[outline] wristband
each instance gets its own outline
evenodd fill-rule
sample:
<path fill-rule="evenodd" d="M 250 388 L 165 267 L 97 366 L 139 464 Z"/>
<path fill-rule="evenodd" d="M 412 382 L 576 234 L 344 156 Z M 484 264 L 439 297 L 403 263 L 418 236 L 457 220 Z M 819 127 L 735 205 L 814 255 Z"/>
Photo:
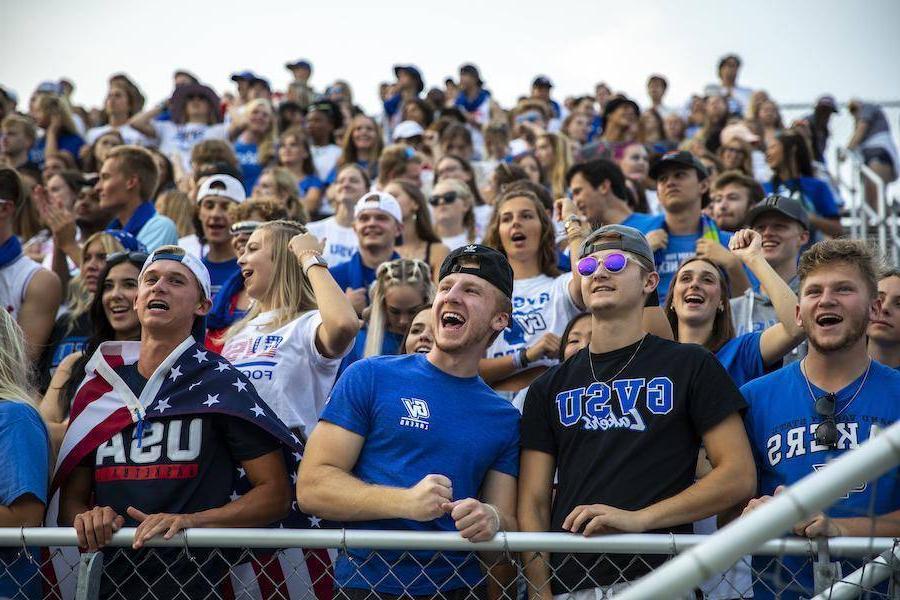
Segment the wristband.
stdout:
<path fill-rule="evenodd" d="M 515 370 L 519 370 L 522 368 L 520 351 L 517 350 L 512 356 L 513 366 Z"/>
<path fill-rule="evenodd" d="M 527 356 L 527 348 L 523 347 L 518 350 L 520 367 L 523 368 L 527 367 L 529 363 L 529 360 Z"/>

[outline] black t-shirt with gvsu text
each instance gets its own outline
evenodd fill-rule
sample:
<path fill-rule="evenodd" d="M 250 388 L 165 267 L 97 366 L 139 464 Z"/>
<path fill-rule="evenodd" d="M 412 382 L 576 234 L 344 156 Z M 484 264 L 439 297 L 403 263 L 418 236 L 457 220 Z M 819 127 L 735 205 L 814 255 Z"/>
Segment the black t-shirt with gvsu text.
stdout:
<path fill-rule="evenodd" d="M 558 486 L 551 510 L 551 531 L 560 532 L 566 516 L 578 505 L 603 504 L 626 510 L 638 510 L 680 493 L 694 482 L 701 436 L 730 415 L 746 407 L 741 394 L 715 356 L 699 346 L 668 341 L 648 334 L 631 363 L 613 381 L 606 381 L 622 369 L 638 347 L 638 343 L 609 353 L 591 355 L 588 347 L 543 374 L 530 387 L 525 401 L 521 426 L 521 448 L 549 453 L 556 458 Z M 612 555 L 598 560 L 598 555 L 551 555 L 553 594 L 632 581 L 663 561 L 663 556 Z M 690 522 L 664 532 L 691 533 Z M 592 376 L 589 360 L 593 360 L 593 369 L 600 384 Z"/>

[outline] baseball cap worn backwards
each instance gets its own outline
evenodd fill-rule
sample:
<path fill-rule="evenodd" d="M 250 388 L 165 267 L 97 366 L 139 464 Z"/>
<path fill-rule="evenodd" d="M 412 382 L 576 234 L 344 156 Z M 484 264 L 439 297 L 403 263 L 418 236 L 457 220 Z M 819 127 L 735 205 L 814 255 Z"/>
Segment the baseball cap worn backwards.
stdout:
<path fill-rule="evenodd" d="M 492 248 L 478 244 L 469 244 L 453 250 L 444 260 L 439 271 L 439 281 L 454 273 L 460 273 L 469 274 L 481 278 L 497 287 L 507 298 L 511 298 L 513 291 L 513 272 L 506 257 L 498 251 Z"/>
<path fill-rule="evenodd" d="M 601 226 L 591 233 L 583 242 L 580 251 L 580 256 L 584 257 L 599 251 L 612 249 L 626 251 L 638 257 L 647 269 L 654 270 L 654 255 L 651 247 L 645 236 L 637 229 L 627 226 L 616 224 Z"/>
<path fill-rule="evenodd" d="M 204 295 L 204 299 L 211 299 L 211 282 L 209 272 L 207 268 L 201 260 L 177 246 L 171 245 L 159 247 L 148 256 L 140 272 L 140 277 L 155 262 L 162 260 L 170 260 L 179 262 L 190 270 L 195 277 Z"/>
<path fill-rule="evenodd" d="M 755 221 L 763 214 L 776 213 L 795 221 L 802 225 L 807 231 L 811 228 L 808 214 L 806 210 L 798 200 L 784 196 L 777 195 L 773 194 L 766 197 L 751 208 L 748 213 L 745 222 L 747 226 L 752 226 Z"/>

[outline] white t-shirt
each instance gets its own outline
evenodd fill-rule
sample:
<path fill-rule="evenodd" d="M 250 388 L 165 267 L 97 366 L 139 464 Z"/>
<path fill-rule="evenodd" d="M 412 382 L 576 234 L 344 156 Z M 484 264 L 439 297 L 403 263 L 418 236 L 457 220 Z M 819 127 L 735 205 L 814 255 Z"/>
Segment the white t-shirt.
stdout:
<path fill-rule="evenodd" d="M 151 146 L 151 142 L 149 138 L 136 129 L 127 124 L 119 127 L 114 127 L 110 125 L 105 125 L 92 128 L 88 130 L 85 139 L 87 144 L 93 144 L 99 137 L 112 130 L 117 130 L 127 145 Z"/>
<path fill-rule="evenodd" d="M 476 228 L 476 234 L 479 240 L 483 239 L 491 219 L 494 213 L 494 207 L 491 205 L 485 204 L 474 207 L 474 212 Z"/>
<path fill-rule="evenodd" d="M 313 310 L 305 313 L 278 329 L 268 332 L 266 327 L 276 315 L 275 311 L 262 313 L 248 323 L 244 329 L 225 344 L 221 354 L 252 381 L 259 395 L 288 427 L 301 429 L 307 439 L 315 426 L 335 380 L 342 357 L 326 358 L 319 353 L 315 341 L 317 328 L 322 322 L 319 311 Z"/>
<path fill-rule="evenodd" d="M 531 278 L 515 280 L 512 300 L 513 312 L 511 325 L 503 331 L 486 351 L 486 358 L 494 358 L 513 354 L 521 348 L 532 346 L 546 333 L 562 334 L 569 321 L 581 312 L 573 301 L 569 293 L 568 285 L 572 278 L 572 273 L 566 273 L 554 278 L 542 274 Z M 545 357 L 529 364 L 528 368 L 539 365 L 552 366 L 559 361 Z"/>
<path fill-rule="evenodd" d="M 311 150 L 312 160 L 318 177 L 324 182 L 328 177 L 331 172 L 336 166 L 342 152 L 340 147 L 334 144 L 330 144 L 323 146 L 311 146 Z"/>
<path fill-rule="evenodd" d="M 308 223 L 306 229 L 320 240 L 326 239 L 326 247 L 323 256 L 331 267 L 348 261 L 359 246 L 357 236 L 352 227 L 344 227 L 337 223 L 336 217 L 330 217 L 325 219 Z"/>
<path fill-rule="evenodd" d="M 187 123 L 178 125 L 170 121 L 152 121 L 159 144 L 159 150 L 168 157 L 175 153 L 180 155 L 184 172 L 191 173 L 190 157 L 192 148 L 201 141 L 216 139 L 226 140 L 227 136 L 226 125 L 222 124 L 210 125 L 194 123 Z"/>
<path fill-rule="evenodd" d="M 16 320 L 19 310 L 23 304 L 28 285 L 33 277 L 41 268 L 39 264 L 27 256 L 23 255 L 0 270 L 0 310 L 6 310 Z"/>
<path fill-rule="evenodd" d="M 474 243 L 479 243 L 481 239 L 477 234 L 475 240 L 470 240 L 468 231 L 464 231 L 463 233 L 454 236 L 444 237 L 441 241 L 452 251 L 462 246 Z"/>
<path fill-rule="evenodd" d="M 196 234 L 191 234 L 187 236 L 179 238 L 178 245 L 188 253 L 202 260 L 205 253 L 204 250 L 204 246 Z"/>

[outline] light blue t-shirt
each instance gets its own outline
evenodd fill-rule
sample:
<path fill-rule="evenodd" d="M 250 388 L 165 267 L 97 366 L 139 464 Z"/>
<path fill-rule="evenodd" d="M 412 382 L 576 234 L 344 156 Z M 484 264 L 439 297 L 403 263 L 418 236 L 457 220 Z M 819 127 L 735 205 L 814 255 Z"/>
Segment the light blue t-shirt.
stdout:
<path fill-rule="evenodd" d="M 516 477 L 518 473 L 519 411 L 494 393 L 480 377 L 460 378 L 448 374 L 431 364 L 423 354 L 367 358 L 352 364 L 337 381 L 321 418 L 366 438 L 352 474 L 365 482 L 404 488 L 412 487 L 428 474 L 443 474 L 451 480 L 454 500 L 478 496 L 487 472 L 493 470 Z M 335 566 L 335 579 L 339 587 L 370 589 L 387 594 L 432 595 L 450 590 L 478 585 L 482 578 L 478 560 L 471 552 L 446 552 L 437 557 L 431 551 L 413 551 L 401 559 L 402 552 L 351 549 L 340 554 Z M 346 523 L 347 527 L 358 529 L 425 531 L 457 531 L 449 514 L 439 518 L 425 523 L 404 519 L 391 519 Z"/>
<path fill-rule="evenodd" d="M 726 370 L 738 387 L 761 376 L 765 373 L 765 366 L 761 355 L 760 344 L 762 332 L 754 332 L 732 338 L 715 352 L 716 357 Z"/>
<path fill-rule="evenodd" d="M 179 239 L 174 222 L 169 218 L 162 215 L 156 214 L 147 221 L 135 237 L 145 246 L 148 253 L 159 247 L 166 245 L 177 245 Z"/>
<path fill-rule="evenodd" d="M 46 505 L 49 476 L 49 438 L 47 430 L 36 410 L 30 406 L 19 402 L 0 400 L 0 456 L 4 457 L 0 473 L 0 505 L 7 507 L 21 497 L 31 495 Z M 37 548 L 28 548 L 33 560 L 21 552 L 21 548 L 0 548 L 0 564 L 4 565 L 0 572 L 0 597 L 37 599 L 41 597 L 41 579 L 38 573 L 39 554 Z"/>
<path fill-rule="evenodd" d="M 818 445 L 815 440 L 815 431 L 822 419 L 815 411 L 814 400 L 827 392 L 811 384 L 809 388 L 797 362 L 748 383 L 740 389 L 749 406 L 745 415 L 745 424 L 758 472 L 758 495 L 771 495 L 779 485 L 791 485 L 826 465 L 830 461 L 854 449 L 877 433 L 895 423 L 900 416 L 900 372 L 873 361 L 862 389 L 863 375 L 838 392 L 835 410 L 835 418 L 839 435 L 836 449 Z M 859 517 L 873 514 L 881 515 L 900 509 L 900 469 L 895 467 L 879 479 L 858 485 L 824 512 L 832 518 Z M 781 573 L 774 572 L 780 567 L 768 557 L 754 557 L 754 569 L 761 574 L 754 588 L 755 598 L 773 598 L 772 583 L 792 572 L 798 585 L 779 597 L 784 599 L 813 596 L 813 581 L 811 564 L 803 557 L 781 557 L 784 568 Z M 845 575 L 859 567 L 849 563 L 842 568 Z"/>

